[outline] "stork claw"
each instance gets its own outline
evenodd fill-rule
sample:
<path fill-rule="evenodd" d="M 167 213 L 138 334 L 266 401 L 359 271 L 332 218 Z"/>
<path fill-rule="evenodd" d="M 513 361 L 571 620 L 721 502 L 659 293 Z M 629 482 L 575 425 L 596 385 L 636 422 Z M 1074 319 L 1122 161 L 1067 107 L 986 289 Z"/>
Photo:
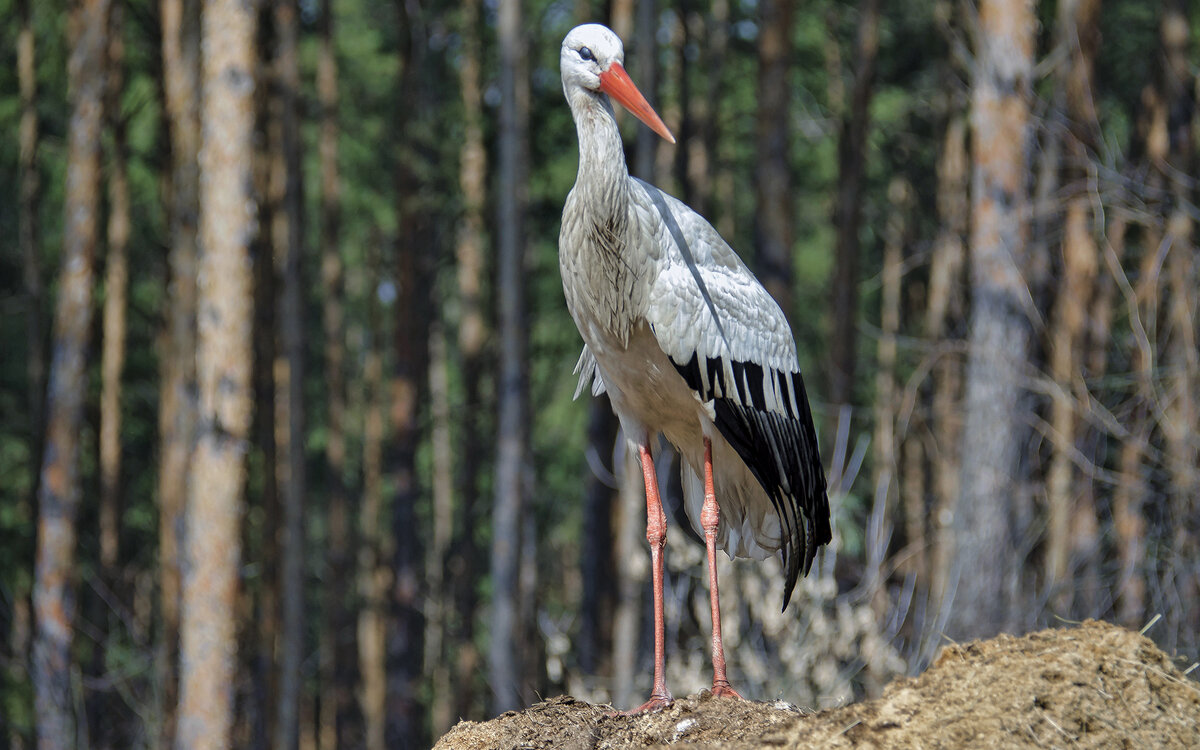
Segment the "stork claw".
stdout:
<path fill-rule="evenodd" d="M 636 708 L 627 711 L 619 712 L 619 715 L 628 716 L 634 716 L 649 713 L 655 713 L 668 707 L 673 704 L 673 699 L 669 694 L 664 696 L 660 695 L 652 695 L 649 700 Z"/>
<path fill-rule="evenodd" d="M 710 692 L 711 696 L 721 698 L 727 698 L 739 700 L 745 699 L 732 687 L 728 681 L 722 681 L 713 685 Z"/>

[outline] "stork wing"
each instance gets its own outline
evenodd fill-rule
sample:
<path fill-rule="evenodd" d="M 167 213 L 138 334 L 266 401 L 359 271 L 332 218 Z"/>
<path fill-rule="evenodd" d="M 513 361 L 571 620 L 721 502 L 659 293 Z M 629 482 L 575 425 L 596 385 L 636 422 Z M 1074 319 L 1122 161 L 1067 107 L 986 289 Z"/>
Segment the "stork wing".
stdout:
<path fill-rule="evenodd" d="M 606 392 L 606 387 L 599 369 L 594 355 L 587 345 L 585 344 L 573 372 L 579 376 L 578 383 L 572 399 L 576 401 L 585 390 L 590 390 L 592 397 L 598 396 Z"/>
<path fill-rule="evenodd" d="M 634 196 L 645 227 L 652 228 L 660 259 L 646 317 L 659 344 L 697 397 L 710 406 L 716 427 L 755 475 L 775 508 L 785 535 L 784 562 L 787 572 L 784 608 L 800 573 L 808 574 L 817 547 L 831 540 L 825 476 L 819 456 L 813 420 L 798 363 L 792 333 L 782 310 L 730 247 L 706 221 L 681 202 L 640 181 L 644 196 Z"/>

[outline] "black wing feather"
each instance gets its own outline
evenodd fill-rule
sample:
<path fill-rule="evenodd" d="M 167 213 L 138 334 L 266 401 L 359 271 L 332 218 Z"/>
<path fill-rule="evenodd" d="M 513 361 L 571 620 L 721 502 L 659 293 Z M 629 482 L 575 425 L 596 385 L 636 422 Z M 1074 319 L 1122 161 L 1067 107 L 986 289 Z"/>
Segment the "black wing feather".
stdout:
<path fill-rule="evenodd" d="M 818 547 L 832 539 L 826 480 L 820 458 L 812 416 L 801 374 L 772 370 L 769 374 L 778 385 L 783 412 L 770 409 L 764 387 L 766 373 L 762 365 L 754 362 L 730 361 L 733 383 L 725 383 L 723 360 L 716 358 L 700 358 L 696 352 L 687 363 L 672 362 L 687 384 L 705 400 L 714 402 L 716 427 L 742 459 L 763 488 L 777 513 L 785 539 L 783 558 L 786 574 L 783 605 L 785 609 L 799 577 L 809 572 Z M 795 409 L 787 396 L 790 387 L 795 397 Z"/>

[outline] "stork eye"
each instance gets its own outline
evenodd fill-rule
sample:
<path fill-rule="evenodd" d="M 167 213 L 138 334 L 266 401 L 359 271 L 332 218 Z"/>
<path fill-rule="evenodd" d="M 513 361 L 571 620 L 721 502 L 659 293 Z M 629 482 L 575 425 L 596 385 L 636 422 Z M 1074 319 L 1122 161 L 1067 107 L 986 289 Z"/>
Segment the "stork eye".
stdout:
<path fill-rule="evenodd" d="M 585 46 L 579 49 L 579 54 L 582 59 L 586 61 L 595 61 L 596 57 L 589 47 Z"/>

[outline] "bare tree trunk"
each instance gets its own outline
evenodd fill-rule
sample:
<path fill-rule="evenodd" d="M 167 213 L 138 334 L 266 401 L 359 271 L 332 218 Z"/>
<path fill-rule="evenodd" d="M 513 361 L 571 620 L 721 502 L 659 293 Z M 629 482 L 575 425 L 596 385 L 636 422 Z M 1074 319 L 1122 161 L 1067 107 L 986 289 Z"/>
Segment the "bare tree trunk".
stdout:
<path fill-rule="evenodd" d="M 130 233 L 130 216 L 126 129 L 121 104 L 124 82 L 123 2 L 117 0 L 110 3 L 108 15 L 106 78 L 104 101 L 105 124 L 112 136 L 107 150 L 108 204 L 101 349 L 101 391 L 99 409 L 99 502 L 98 513 L 100 585 L 120 601 L 124 600 L 119 567 L 122 502 L 121 473 L 122 377 L 126 355 L 126 312 L 129 282 L 128 245 Z M 107 686 L 105 652 L 113 636 L 113 608 L 97 596 L 92 607 L 95 613 L 91 619 L 102 634 L 100 647 L 94 651 L 89 673 L 98 679 L 98 686 L 90 691 L 86 703 L 92 741 L 99 749 L 129 744 L 128 738 L 122 738 L 122 721 L 117 717 L 120 704 L 112 688 Z"/>
<path fill-rule="evenodd" d="M 861 0 L 852 91 L 849 111 L 844 114 L 839 135 L 838 150 L 839 174 L 834 216 L 836 237 L 834 277 L 832 283 L 832 330 L 830 345 L 831 370 L 829 399 L 832 404 L 852 403 L 857 354 L 858 297 L 862 184 L 867 153 L 866 142 L 869 126 L 869 107 L 874 87 L 875 67 L 878 50 L 879 0 Z"/>
<path fill-rule="evenodd" d="M 287 230 L 278 226 L 284 219 L 282 207 L 286 185 L 282 142 L 279 87 L 276 81 L 277 69 L 271 63 L 275 32 L 272 2 L 257 5 L 258 77 L 255 102 L 256 110 L 255 193 L 262 197 L 259 226 L 253 249 L 255 280 L 254 374 L 256 403 L 264 406 L 256 412 L 255 440 L 263 466 L 259 506 L 262 518 L 271 520 L 258 525 L 247 541 L 258 544 L 246 550 L 261 567 L 259 583 L 254 592 L 255 622 L 254 648 L 246 660 L 253 684 L 247 697 L 249 720 L 253 723 L 253 750 L 268 750 L 275 736 L 279 688 L 278 651 L 280 636 L 280 536 L 277 523 L 282 514 L 281 491 L 281 452 L 286 455 L 286 434 L 280 435 L 280 391 L 286 392 L 286 382 L 277 381 L 281 368 L 278 335 L 278 263 L 282 255 L 276 251 L 275 234 Z"/>
<path fill-rule="evenodd" d="M 497 393 L 498 413 L 491 565 L 493 590 L 489 668 L 494 714 L 519 707 L 521 698 L 520 671 L 522 648 L 518 615 L 521 520 L 524 514 L 523 473 L 527 458 L 525 354 L 524 241 L 525 147 L 523 141 L 528 115 L 528 84 L 524 77 L 526 43 L 524 38 L 521 0 L 504 0 L 500 3 L 498 24 L 501 100 L 498 159 L 499 181 L 498 204 L 497 293 L 500 351 Z"/>
<path fill-rule="evenodd" d="M 120 110 L 123 85 L 124 45 L 122 33 L 123 4 L 118 1 L 110 6 L 105 112 L 108 127 L 112 135 L 112 147 L 109 157 L 109 210 L 107 232 L 107 251 L 102 322 L 101 392 L 99 445 L 100 463 L 100 506 L 99 510 L 100 560 L 108 586 L 115 582 L 119 551 L 121 446 L 121 377 L 124 367 L 126 344 L 126 313 L 128 282 L 128 243 L 130 232 L 129 189 L 125 151 L 127 147 L 123 115 Z"/>
<path fill-rule="evenodd" d="M 953 101 L 949 106 L 953 113 L 947 124 L 937 169 L 938 185 L 937 207 L 941 229 L 935 241 L 930 266 L 926 335 L 941 348 L 932 369 L 931 422 L 933 440 L 930 460 L 933 503 L 930 514 L 930 534 L 932 545 L 929 576 L 931 607 L 940 609 L 947 596 L 954 551 L 953 516 L 957 500 L 961 467 L 960 440 L 962 425 L 961 399 L 963 360 L 952 344 L 961 340 L 961 333 L 954 324 L 964 318 L 964 243 L 969 223 L 967 125 Z"/>
<path fill-rule="evenodd" d="M 1135 425 L 1133 433 L 1122 441 L 1117 460 L 1118 481 L 1112 496 L 1113 530 L 1115 534 L 1119 569 L 1115 585 L 1117 621 L 1125 627 L 1141 627 L 1145 610 L 1145 573 L 1146 555 L 1145 524 L 1141 509 L 1140 458 L 1145 447 L 1135 438 L 1138 433 Z M 1119 266 L 1125 256 L 1128 221 L 1124 215 L 1118 214 L 1107 231 L 1105 240 L 1109 245 L 1109 251 Z M 1093 320 L 1106 319 L 1111 316 L 1111 301 L 1109 309 L 1099 308 L 1093 315 Z M 1096 331 L 1094 346 L 1108 341 L 1107 331 Z"/>
<path fill-rule="evenodd" d="M 1193 223 L 1188 207 L 1194 205 L 1196 192 L 1192 182 L 1180 177 L 1195 174 L 1194 98 L 1197 84 L 1189 61 L 1190 25 L 1185 3 L 1176 0 L 1166 6 L 1160 26 L 1164 50 L 1164 90 L 1171 115 L 1170 151 L 1164 166 L 1172 200 L 1166 219 L 1167 275 L 1166 336 L 1161 357 L 1168 373 L 1164 385 L 1165 397 L 1160 422 L 1166 449 L 1166 467 L 1172 482 L 1169 494 L 1173 553 L 1183 562 L 1172 574 L 1182 607 L 1167 619 L 1177 619 L 1176 632 L 1200 632 L 1200 555 L 1200 436 L 1196 435 L 1200 415 L 1200 355 L 1197 348 L 1200 324 L 1195 297 L 1198 279 Z"/>
<path fill-rule="evenodd" d="M 421 610 L 424 577 L 423 530 L 418 527 L 416 506 L 421 494 L 417 469 L 417 447 L 423 437 L 420 417 L 427 395 L 430 304 L 428 264 L 435 252 L 431 212 L 422 195 L 418 163 L 428 158 L 421 126 L 427 116 L 429 73 L 425 11 L 419 2 L 397 1 L 402 67 L 395 110 L 400 118 L 395 127 L 402 159 L 395 170 L 399 233 L 395 255 L 396 292 L 394 343 L 396 357 L 391 382 L 390 412 L 394 431 L 390 461 L 394 492 L 391 523 L 395 546 L 392 562 L 395 578 L 390 588 L 387 634 L 386 741 L 390 747 L 425 745 L 425 710 L 419 690 L 422 673 L 424 614 Z"/>
<path fill-rule="evenodd" d="M 253 289 L 249 250 L 256 222 L 252 180 L 254 119 L 255 15 L 252 8 L 233 0 L 215 0 L 203 9 L 203 88 L 201 169 L 205 177 L 201 185 L 197 371 L 200 397 L 197 446 L 192 459 L 192 479 L 185 515 L 184 574 L 182 590 L 181 655 L 181 691 L 176 740 L 178 748 L 221 747 L 231 743 L 233 679 L 236 660 L 235 615 L 246 448 L 252 417 Z"/>
<path fill-rule="evenodd" d="M 672 132 L 677 138 L 676 147 L 666 152 L 664 160 L 670 173 L 669 191 L 687 205 L 694 205 L 694 197 L 691 193 L 691 185 L 687 178 L 687 153 L 694 136 L 694 125 L 692 119 L 692 101 L 693 97 L 688 50 L 697 43 L 692 37 L 688 22 L 695 0 L 680 0 L 670 12 L 672 34 L 670 47 L 672 64 L 668 66 L 674 85 L 667 88 L 674 91 L 675 96 L 664 101 L 664 115 L 672 124 Z"/>
<path fill-rule="evenodd" d="M 706 88 L 697 96 L 692 98 L 692 119 L 695 124 L 696 136 L 689 142 L 687 173 L 693 199 L 693 208 L 716 226 L 721 220 L 721 215 L 732 212 L 732 206 L 720 206 L 715 200 L 716 169 L 718 158 L 718 115 L 724 90 L 722 81 L 728 47 L 729 27 L 729 4 L 727 0 L 713 0 L 707 13 L 697 12 L 689 16 L 696 27 L 695 35 L 703 35 L 704 65 Z"/>
<path fill-rule="evenodd" d="M 1012 618 L 1005 595 L 1016 572 L 1009 516 L 1010 501 L 1018 486 L 1017 476 L 1025 426 L 1021 418 L 1022 382 L 1029 337 L 1025 308 L 1029 293 L 1021 275 L 1027 263 L 1023 249 L 1028 239 L 1028 200 L 1029 106 L 1035 26 L 1032 0 L 984 0 L 980 3 L 976 63 L 972 95 L 972 184 L 971 285 L 973 300 L 970 323 L 963 447 L 962 484 L 955 516 L 957 543 L 954 574 L 958 587 L 947 633 L 954 638 L 988 636 L 1004 628 Z"/>
<path fill-rule="evenodd" d="M 274 62 L 278 93 L 283 179 L 282 189 L 274 192 L 282 197 L 282 204 L 276 207 L 273 236 L 277 264 L 282 259 L 283 269 L 279 319 L 284 355 L 276 371 L 284 393 L 277 393 L 277 434 L 283 447 L 280 476 L 282 487 L 282 564 L 280 573 L 281 623 L 279 658 L 279 690 L 273 746 L 278 750 L 296 750 L 299 742 L 300 670 L 304 647 L 304 509 L 306 493 L 304 411 L 304 331 L 302 266 L 304 253 L 303 197 L 300 164 L 298 29 L 296 0 L 275 0 L 273 10 L 276 39 Z"/>
<path fill-rule="evenodd" d="M 628 441 L 620 436 L 618 446 L 614 453 L 614 463 L 619 483 L 619 510 L 616 540 L 616 554 L 621 563 L 618 567 L 617 595 L 613 629 L 613 673 L 612 704 L 617 705 L 629 705 L 633 703 L 639 651 L 639 634 L 643 617 L 642 597 L 649 579 L 649 560 L 643 551 L 645 535 L 645 504 L 640 463 L 635 455 L 627 449 Z"/>
<path fill-rule="evenodd" d="M 584 494 L 584 523 L 580 557 L 582 583 L 579 636 L 576 646 L 580 667 L 586 675 L 595 675 L 611 651 L 611 626 L 618 573 L 614 561 L 613 511 L 618 494 L 613 486 L 616 467 L 611 466 L 614 442 L 618 433 L 618 423 L 607 396 L 592 398 L 589 410 L 588 445 L 588 463 L 593 467 L 587 476 Z"/>
<path fill-rule="evenodd" d="M 199 148 L 200 10 L 199 0 L 162 0 L 160 7 L 165 108 L 169 122 L 171 160 L 170 203 L 167 213 L 170 230 L 168 309 L 161 363 L 160 407 L 159 540 L 160 591 L 163 628 L 157 670 L 162 698 L 160 746 L 167 746 L 175 735 L 174 719 L 178 692 L 177 672 L 180 618 L 180 547 L 183 516 L 195 430 L 196 408 L 196 298 L 197 222 L 199 207 L 199 175 L 197 165 Z"/>
<path fill-rule="evenodd" d="M 38 125 L 35 38 L 31 0 L 19 0 L 17 10 L 21 25 L 17 42 L 17 71 L 19 82 L 21 112 L 19 130 L 19 173 L 18 242 L 21 251 L 24 289 L 27 307 L 27 370 L 30 417 L 29 432 L 35 442 L 34 458 L 40 465 L 41 457 L 40 443 L 44 433 L 43 422 L 46 358 L 44 334 L 44 293 L 39 254 L 39 234 L 38 207 L 40 196 L 40 176 L 37 157 L 39 138 Z"/>
<path fill-rule="evenodd" d="M 320 108 L 320 126 L 321 220 L 320 229 L 325 363 L 325 383 L 328 399 L 325 459 L 329 498 L 327 510 L 329 577 L 324 597 L 325 609 L 321 647 L 320 746 L 324 749 L 350 747 L 358 743 L 353 706 L 355 643 L 355 630 L 347 597 L 351 568 L 352 531 L 346 486 L 346 343 L 344 270 L 340 242 L 341 214 L 341 183 L 339 170 L 338 71 L 334 39 L 332 0 L 321 0 L 320 48 L 317 66 L 317 91 Z"/>
<path fill-rule="evenodd" d="M 357 632 L 360 678 L 359 698 L 364 721 L 365 747 L 369 750 L 384 750 L 386 700 L 385 620 L 388 574 L 385 560 L 389 550 L 382 515 L 383 493 L 382 470 L 382 454 L 385 429 L 384 418 L 385 403 L 382 379 L 382 324 L 375 299 L 380 277 L 377 258 L 373 257 L 368 261 L 370 268 L 367 284 L 369 304 L 368 348 L 364 360 L 364 376 L 363 497 L 359 518 L 361 543 L 358 556 L 358 590 L 361 603 L 358 615 Z M 371 249 L 368 256 L 378 256 L 378 250 Z"/>
<path fill-rule="evenodd" d="M 607 24 L 622 40 L 629 40 L 633 38 L 634 3 L 630 0 L 613 0 L 608 9 L 609 13 Z M 577 23 L 587 23 L 593 21 L 593 11 L 590 3 L 582 0 L 578 4 L 576 16 Z"/>
<path fill-rule="evenodd" d="M 906 180 L 897 176 L 888 187 L 890 210 L 884 238 L 879 339 L 875 382 L 874 435 L 874 489 L 877 496 L 883 496 L 885 523 L 891 524 L 896 500 L 899 465 L 899 443 L 896 432 L 896 422 L 900 409 L 900 393 L 896 383 L 897 339 L 901 322 L 901 292 L 906 224 L 912 189 Z M 880 554 L 866 572 L 873 585 L 872 595 L 880 592 L 883 582 L 881 567 L 884 555 Z"/>
<path fill-rule="evenodd" d="M 1068 199 L 1064 221 L 1062 248 L 1063 265 L 1050 333 L 1050 367 L 1055 389 L 1051 399 L 1050 425 L 1053 449 L 1047 480 L 1048 527 L 1046 534 L 1046 581 L 1055 609 L 1069 615 L 1075 590 L 1094 601 L 1099 579 L 1094 565 L 1099 533 L 1092 492 L 1079 484 L 1075 462 L 1084 427 L 1078 414 L 1088 407 L 1089 397 L 1083 370 L 1086 327 L 1099 264 L 1099 254 L 1092 227 L 1091 198 L 1086 192 L 1089 153 L 1096 145 L 1098 130 L 1091 86 L 1098 35 L 1099 0 L 1073 0 L 1058 7 L 1061 42 L 1067 46 L 1069 63 L 1064 75 L 1067 110 L 1071 125 L 1066 151 L 1065 182 L 1073 192 Z M 1092 572 L 1082 586 L 1072 583 L 1071 564 L 1081 564 Z M 1085 606 L 1085 611 L 1095 615 L 1094 606 Z"/>
<path fill-rule="evenodd" d="M 729 9 L 727 0 L 715 0 L 705 13 L 698 7 L 692 7 L 686 18 L 689 37 L 695 40 L 702 52 L 701 64 L 704 74 L 700 81 L 702 88 L 687 101 L 691 136 L 681 150 L 686 160 L 685 174 L 689 204 L 696 212 L 715 223 L 714 208 L 714 167 L 717 151 L 717 116 L 722 93 L 722 79 L 728 36 L 727 30 Z"/>
<path fill-rule="evenodd" d="M 464 131 L 460 160 L 459 185 L 464 200 L 456 246 L 457 286 L 461 315 L 457 329 L 464 403 L 461 427 L 458 497 L 460 508 L 449 568 L 453 572 L 458 622 L 453 636 L 459 647 L 455 670 L 455 714 L 460 717 L 472 717 L 480 656 L 474 644 L 475 618 L 478 607 L 476 583 L 485 573 L 475 530 L 480 524 L 479 487 L 482 427 L 479 416 L 484 410 L 481 380 L 489 327 L 483 300 L 483 281 L 486 275 L 484 215 L 487 198 L 487 151 L 484 144 L 481 72 L 480 0 L 467 0 L 462 7 L 462 59 L 459 69 Z"/>
<path fill-rule="evenodd" d="M 26 308 L 26 369 L 29 422 L 27 426 L 30 444 L 31 465 L 40 467 L 43 460 L 42 449 L 45 437 L 44 412 L 46 389 L 45 295 L 40 257 L 40 223 L 38 217 L 40 197 L 40 172 L 38 163 L 39 125 L 37 110 L 36 41 L 31 0 L 17 0 L 17 10 L 20 26 L 17 39 L 17 72 L 21 110 L 18 137 L 19 196 L 18 201 L 18 243 L 21 255 L 23 288 Z M 32 671 L 29 648 L 32 634 L 31 592 L 28 582 L 14 587 L 12 619 L 8 636 L 13 656 L 9 674 L 14 684 L 28 683 Z M 18 500 L 18 512 L 29 518 L 39 493 L 40 476 L 35 476 L 27 495 Z M 17 728 L 11 726 L 7 738 L 13 749 L 23 748 L 25 739 Z"/>
<path fill-rule="evenodd" d="M 449 355 L 444 327 L 440 320 L 431 325 L 429 337 L 429 396 L 431 413 L 433 532 L 424 563 L 427 581 L 424 674 L 431 677 L 431 736 L 440 738 L 453 724 L 453 698 L 446 649 L 450 613 L 454 598 L 446 591 L 445 568 L 452 532 L 454 504 L 453 449 L 451 430 Z"/>
<path fill-rule="evenodd" d="M 635 74 L 642 91 L 652 101 L 657 101 L 659 73 L 656 34 L 658 23 L 657 0 L 641 0 L 637 5 L 634 43 L 636 47 Z M 655 133 L 646 128 L 637 128 L 635 139 L 635 156 L 632 174 L 644 180 L 655 181 L 656 156 L 660 139 Z"/>
<path fill-rule="evenodd" d="M 789 174 L 789 115 L 793 17 L 794 3 L 790 0 L 761 0 L 759 8 L 758 71 L 757 85 L 755 193 L 755 264 L 759 278 L 790 319 L 792 313 L 792 243 L 794 206 Z"/>
<path fill-rule="evenodd" d="M 38 528 L 33 600 L 36 630 L 33 651 L 33 681 L 38 742 L 42 749 L 75 747 L 77 741 L 71 682 L 71 650 L 75 613 L 74 599 L 76 530 L 75 521 L 80 498 L 79 435 L 83 420 L 88 336 L 93 314 L 94 258 L 97 241 L 100 179 L 100 135 L 102 124 L 108 0 L 84 0 L 72 5 L 70 21 L 72 47 L 68 67 L 72 112 L 68 134 L 68 169 L 64 211 L 63 260 L 54 325 L 54 345 L 49 377 L 46 448 L 38 491 Z"/>

